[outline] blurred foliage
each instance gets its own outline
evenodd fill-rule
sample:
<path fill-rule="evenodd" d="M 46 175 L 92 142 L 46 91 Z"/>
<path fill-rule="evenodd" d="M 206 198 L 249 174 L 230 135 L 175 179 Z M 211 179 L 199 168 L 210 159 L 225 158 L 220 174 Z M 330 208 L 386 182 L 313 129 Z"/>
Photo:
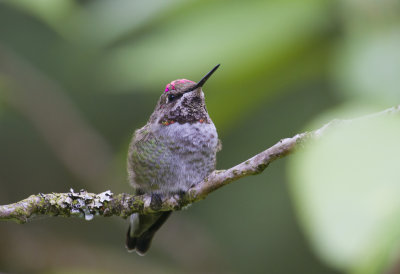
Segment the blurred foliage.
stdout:
<path fill-rule="evenodd" d="M 208 110 L 218 129 L 224 148 L 219 154 L 218 168 L 227 168 L 270 146 L 281 138 L 294 135 L 305 127 L 313 129 L 329 118 L 347 118 L 349 109 L 365 113 L 399 103 L 399 4 L 395 0 L 341 1 L 302 0 L 265 1 L 97 0 L 6 0 L 0 2 L 0 164 L 1 204 L 10 203 L 37 192 L 65 192 L 71 187 L 97 192 L 110 189 L 114 192 L 131 192 L 126 182 L 125 162 L 127 146 L 133 130 L 146 122 L 165 84 L 177 78 L 197 80 L 216 64 L 221 63 L 221 67 L 205 88 Z M 369 129 L 361 128 L 339 131 L 317 146 L 293 157 L 286 169 L 286 160 L 281 160 L 260 175 L 242 180 L 217 192 L 184 212 L 175 213 L 155 238 L 151 252 L 145 258 L 126 253 L 123 246 L 126 224 L 124 220 L 96 219 L 88 224 L 78 220 L 52 219 L 21 226 L 5 223 L 1 224 L 0 251 L 0 271 L 39 273 L 127 273 L 133 271 L 151 273 L 333 273 L 337 270 L 372 273 L 391 266 L 397 260 L 398 224 L 393 218 L 397 211 L 395 176 L 392 171 L 398 146 L 394 138 L 398 132 L 393 124 L 377 123 Z M 364 144 L 381 142 L 385 136 L 391 136 L 385 144 L 392 146 L 382 150 L 371 145 L 371 151 L 383 153 L 368 163 L 367 151 L 357 152 L 358 147 L 340 143 L 348 134 L 355 142 L 366 135 L 371 136 Z M 359 175 L 346 168 L 353 161 L 361 164 Z M 305 236 L 311 240 L 312 253 L 295 220 L 297 215 Z M 333 192 L 328 190 L 337 179 L 346 187 L 337 186 Z M 345 159 L 332 155 L 340 152 L 347 153 Z M 287 177 L 291 182 L 286 190 Z M 346 101 L 348 108 L 340 107 Z"/>
<path fill-rule="evenodd" d="M 397 255 L 400 238 L 400 225 L 398 218 L 400 211 L 400 188 L 397 156 L 400 152 L 400 147 L 397 142 L 400 138 L 399 117 L 378 117 L 346 124 L 328 132 L 325 137 L 291 159 L 294 163 L 294 169 L 291 173 L 294 193 L 297 199 L 296 204 L 307 231 L 317 250 L 325 259 L 333 264 L 345 269 L 351 269 L 353 273 L 382 273 L 385 266 L 393 264 L 393 254 Z M 344 109 L 338 109 L 328 116 L 333 117 L 345 113 L 349 116 L 354 113 L 355 106 L 349 105 Z"/>
<path fill-rule="evenodd" d="M 399 259 L 400 229 L 398 218 L 400 211 L 399 195 L 400 191 L 398 163 L 400 132 L 398 117 L 384 117 L 360 121 L 329 131 L 324 138 L 290 159 L 289 171 L 292 192 L 300 220 L 317 253 L 327 262 L 338 269 L 353 273 L 399 273 Z M 306 128 L 316 128 L 328 120 L 336 118 L 347 118 L 375 112 L 386 107 L 398 105 L 400 100 L 400 53 L 400 5 L 398 1 L 353 1 L 343 1 L 344 37 L 338 44 L 332 66 L 332 75 L 339 94 L 345 99 L 347 103 L 318 116 Z"/>

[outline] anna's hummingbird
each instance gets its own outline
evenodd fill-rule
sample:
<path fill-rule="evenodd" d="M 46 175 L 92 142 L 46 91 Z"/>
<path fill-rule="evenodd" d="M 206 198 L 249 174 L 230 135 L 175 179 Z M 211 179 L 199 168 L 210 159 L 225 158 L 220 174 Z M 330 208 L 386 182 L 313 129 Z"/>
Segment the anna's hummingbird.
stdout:
<path fill-rule="evenodd" d="M 218 64 L 197 83 L 184 79 L 179 79 L 167 84 L 164 92 L 160 97 L 155 109 L 146 125 L 135 131 L 129 147 L 128 160 L 128 171 L 129 181 L 136 194 L 149 194 L 160 197 L 185 193 L 193 186 L 199 183 L 215 169 L 216 163 L 216 154 L 220 149 L 220 144 L 215 126 L 209 116 L 205 104 L 205 99 L 202 87 L 210 76 L 216 71 L 219 66 Z M 171 214 L 171 211 L 146 215 L 132 214 L 130 218 L 130 224 L 127 235 L 126 244 L 128 251 L 135 251 L 140 255 L 144 255 L 149 248 L 153 237 L 155 233 Z"/>

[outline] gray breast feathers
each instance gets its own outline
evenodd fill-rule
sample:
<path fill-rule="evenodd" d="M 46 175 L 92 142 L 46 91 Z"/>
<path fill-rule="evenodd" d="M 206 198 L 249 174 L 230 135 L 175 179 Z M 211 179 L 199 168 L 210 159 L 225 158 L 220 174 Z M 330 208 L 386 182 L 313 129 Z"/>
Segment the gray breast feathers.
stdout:
<path fill-rule="evenodd" d="M 186 191 L 192 186 L 200 182 L 210 173 L 215 169 L 216 155 L 219 145 L 217 133 L 214 125 L 198 123 L 192 124 L 180 124 L 176 123 L 168 126 L 162 126 L 154 128 L 144 127 L 136 131 L 131 143 L 128 156 L 128 167 L 129 181 L 138 193 L 174 194 L 182 191 Z"/>

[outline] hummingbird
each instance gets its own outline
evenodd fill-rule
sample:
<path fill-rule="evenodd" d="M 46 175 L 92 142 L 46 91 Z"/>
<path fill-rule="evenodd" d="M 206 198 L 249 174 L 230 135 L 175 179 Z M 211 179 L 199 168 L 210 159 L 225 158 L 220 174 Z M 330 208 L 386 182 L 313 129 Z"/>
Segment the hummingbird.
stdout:
<path fill-rule="evenodd" d="M 186 193 L 189 189 L 203 181 L 216 167 L 216 153 L 221 149 L 221 145 L 216 128 L 207 111 L 205 103 L 205 98 L 202 88 L 211 75 L 219 68 L 218 64 L 197 83 L 186 79 L 178 79 L 167 84 L 159 99 L 157 104 L 146 125 L 135 131 L 129 146 L 127 165 L 129 183 L 134 189 L 136 195 L 150 194 L 152 198 L 157 196 L 159 201 L 164 197 Z M 129 226 L 126 241 L 126 248 L 131 252 L 135 251 L 140 255 L 145 255 L 149 248 L 153 237 L 157 230 L 161 227 L 171 214 L 171 211 L 145 215 L 137 213 L 130 215 Z"/>

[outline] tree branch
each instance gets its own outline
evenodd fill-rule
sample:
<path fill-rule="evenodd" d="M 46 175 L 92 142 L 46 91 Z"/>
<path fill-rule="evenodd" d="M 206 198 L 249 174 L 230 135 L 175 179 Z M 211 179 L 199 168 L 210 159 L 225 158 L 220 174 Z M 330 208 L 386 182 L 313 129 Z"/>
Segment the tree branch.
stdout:
<path fill-rule="evenodd" d="M 330 128 L 339 124 L 344 124 L 355 121 L 359 119 L 367 119 L 385 115 L 400 113 L 400 105 L 380 112 L 354 119 L 348 120 L 333 120 L 315 131 L 301 133 L 289 138 L 283 139 L 271 147 L 244 162 L 226 170 L 217 170 L 211 173 L 204 181 L 190 189 L 187 193 L 170 197 L 161 197 L 154 195 L 146 195 L 114 194 L 108 191 L 99 194 L 89 193 L 84 190 L 75 193 L 72 188 L 69 193 L 57 193 L 32 195 L 25 199 L 13 204 L 0 206 L 0 220 L 11 220 L 20 223 L 25 223 L 29 220 L 37 216 L 57 216 L 68 217 L 72 216 L 85 217 L 86 220 L 90 220 L 97 215 L 108 217 L 109 216 L 119 216 L 125 218 L 134 213 L 148 214 L 163 211 L 179 210 L 193 203 L 203 199 L 209 194 L 221 187 L 246 176 L 259 174 L 272 162 L 291 153 L 297 148 L 307 141 L 317 139 L 321 136 Z"/>

